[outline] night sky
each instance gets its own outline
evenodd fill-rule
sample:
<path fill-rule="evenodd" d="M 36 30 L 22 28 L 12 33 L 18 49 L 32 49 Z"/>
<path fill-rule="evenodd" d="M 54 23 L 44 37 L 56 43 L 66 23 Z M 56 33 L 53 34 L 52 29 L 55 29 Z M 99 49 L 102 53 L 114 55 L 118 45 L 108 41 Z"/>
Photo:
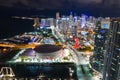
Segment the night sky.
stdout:
<path fill-rule="evenodd" d="M 119 16 L 120 12 L 120 0 L 0 0 L 0 6 L 3 7 L 13 8 L 26 9 L 42 10 L 65 10 L 63 11 L 67 10 L 71 11 L 74 10 L 78 12 L 80 12 L 80 11 L 84 13 L 84 12 L 86 13 L 90 13 L 90 15 L 96 16 L 96 14 L 99 16 L 108 16 L 112 15 L 113 16 L 117 16 L 115 15 Z"/>
<path fill-rule="evenodd" d="M 120 0 L 0 0 L 0 5 L 4 6 L 13 7 L 23 7 L 38 8 L 44 8 L 53 9 L 64 8 L 62 7 L 66 8 L 63 6 L 67 6 L 71 8 L 72 6 L 73 8 L 73 6 L 78 8 L 83 6 L 92 5 L 99 5 L 100 7 L 104 7 L 100 5 L 104 5 L 106 7 L 113 7 L 113 5 L 118 7 L 119 9 L 120 5 Z"/>

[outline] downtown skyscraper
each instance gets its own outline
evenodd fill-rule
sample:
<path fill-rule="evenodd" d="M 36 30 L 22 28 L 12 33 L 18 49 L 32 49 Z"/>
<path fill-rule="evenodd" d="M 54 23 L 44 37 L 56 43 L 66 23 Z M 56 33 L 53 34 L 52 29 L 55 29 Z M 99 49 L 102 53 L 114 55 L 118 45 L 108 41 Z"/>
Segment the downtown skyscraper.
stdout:
<path fill-rule="evenodd" d="M 94 49 L 94 55 L 91 59 L 91 63 L 94 69 L 96 69 L 98 71 L 103 72 L 104 62 L 104 55 L 106 51 L 106 47 L 107 43 L 106 43 L 108 35 L 109 26 L 110 22 L 109 19 L 105 18 L 107 19 L 101 18 L 96 22 L 96 26 L 94 32 L 95 30 L 94 42 L 95 40 Z"/>
<path fill-rule="evenodd" d="M 107 42 L 108 43 L 106 47 L 107 49 L 106 50 L 106 54 L 104 54 L 104 67 L 103 76 L 103 80 L 120 80 L 120 20 L 117 20 L 115 19 L 111 21 L 109 32 Z"/>

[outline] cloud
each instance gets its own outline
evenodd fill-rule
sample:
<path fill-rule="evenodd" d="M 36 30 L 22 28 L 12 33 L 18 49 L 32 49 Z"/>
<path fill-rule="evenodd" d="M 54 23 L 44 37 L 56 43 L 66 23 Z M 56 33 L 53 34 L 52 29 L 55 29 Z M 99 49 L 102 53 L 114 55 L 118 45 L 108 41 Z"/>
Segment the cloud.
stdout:
<path fill-rule="evenodd" d="M 61 1 L 55 0 L 50 1 L 52 0 L 0 0 L 0 5 L 2 6 L 13 7 L 17 7 L 21 5 L 21 7 L 24 6 L 28 7 L 32 8 L 30 7 L 34 8 L 38 8 L 42 7 L 47 8 L 53 8 L 54 6 L 54 8 L 58 7 L 58 8 L 62 6 L 62 1 L 60 0 Z"/>
<path fill-rule="evenodd" d="M 38 8 L 53 9 L 57 9 L 62 8 L 60 9 L 64 8 L 62 9 L 76 8 L 77 7 L 78 8 L 82 6 L 87 6 L 88 4 L 91 5 L 98 5 L 99 7 L 108 6 L 112 7 L 114 5 L 118 7 L 120 7 L 120 0 L 0 0 L 0 4 L 1 6 L 16 7 L 23 7 L 34 8 Z"/>
<path fill-rule="evenodd" d="M 101 0 L 76 0 L 80 3 L 89 4 L 94 4 L 101 3 L 103 1 Z"/>

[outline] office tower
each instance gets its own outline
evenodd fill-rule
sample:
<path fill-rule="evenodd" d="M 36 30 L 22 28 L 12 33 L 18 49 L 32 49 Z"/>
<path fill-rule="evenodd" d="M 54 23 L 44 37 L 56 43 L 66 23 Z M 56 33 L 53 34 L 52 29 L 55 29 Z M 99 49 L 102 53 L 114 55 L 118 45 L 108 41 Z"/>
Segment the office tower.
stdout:
<path fill-rule="evenodd" d="M 104 64 L 106 65 L 104 65 L 103 80 L 120 80 L 120 21 L 118 20 L 112 20 L 110 26 L 109 34 L 108 38 L 108 42 L 107 49 L 104 59 Z"/>
<path fill-rule="evenodd" d="M 95 69 L 101 72 L 103 71 L 103 69 L 104 63 L 103 65 L 104 60 L 104 56 L 106 48 L 105 44 L 106 45 L 107 34 L 108 36 L 109 22 L 107 21 L 106 20 L 107 19 L 103 20 L 101 20 L 97 21 L 96 26 L 94 32 L 95 30 L 94 42 L 95 40 L 94 47 L 94 55 L 91 59 L 91 64 L 93 67 Z"/>
<path fill-rule="evenodd" d="M 81 27 L 83 28 L 85 26 L 86 22 L 86 15 L 82 14 L 81 19 Z"/>
<path fill-rule="evenodd" d="M 36 17 L 35 19 L 34 17 L 34 22 L 33 26 L 35 31 L 37 31 L 37 30 L 40 26 L 40 22 L 38 17 Z"/>
<path fill-rule="evenodd" d="M 60 19 L 60 13 L 58 11 L 56 14 L 56 19 Z"/>

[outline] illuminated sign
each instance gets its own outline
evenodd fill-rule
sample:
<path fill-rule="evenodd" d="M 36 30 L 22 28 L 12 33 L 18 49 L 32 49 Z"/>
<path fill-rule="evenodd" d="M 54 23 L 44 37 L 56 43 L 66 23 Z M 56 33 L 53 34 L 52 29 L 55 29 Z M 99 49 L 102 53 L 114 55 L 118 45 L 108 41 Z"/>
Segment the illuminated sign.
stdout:
<path fill-rule="evenodd" d="M 109 29 L 110 23 L 111 22 L 101 22 L 101 28 L 104 29 Z"/>

